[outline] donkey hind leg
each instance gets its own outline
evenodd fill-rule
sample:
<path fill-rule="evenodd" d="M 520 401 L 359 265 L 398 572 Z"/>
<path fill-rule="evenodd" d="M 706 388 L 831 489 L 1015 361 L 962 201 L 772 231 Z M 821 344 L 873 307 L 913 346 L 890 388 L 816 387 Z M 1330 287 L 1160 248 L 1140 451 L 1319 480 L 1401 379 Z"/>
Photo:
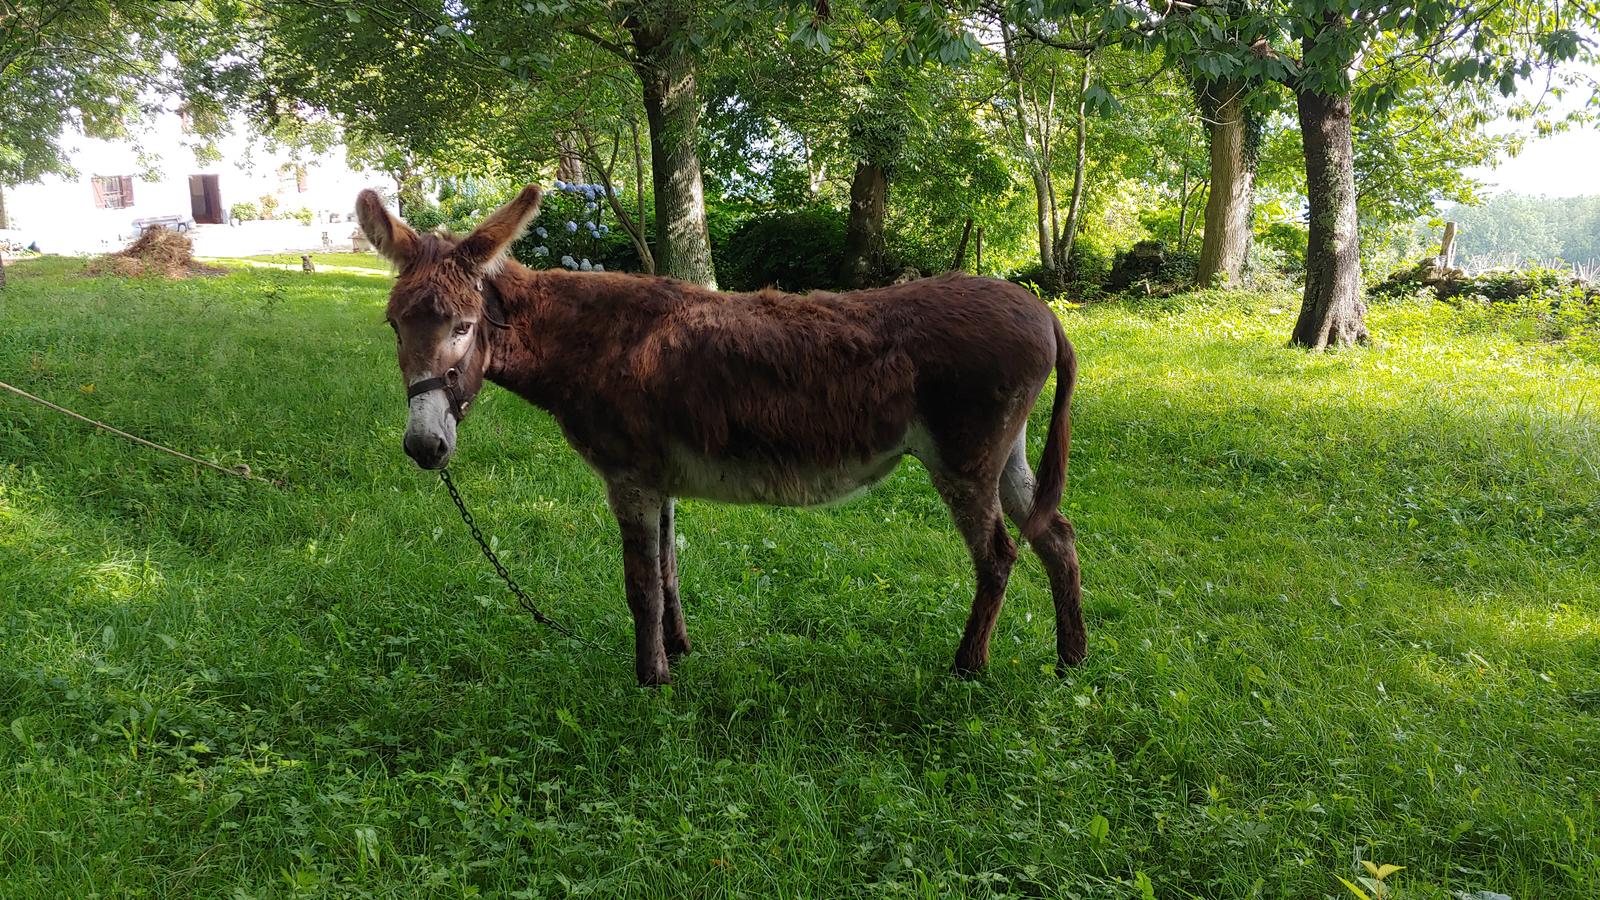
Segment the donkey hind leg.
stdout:
<path fill-rule="evenodd" d="M 1064 674 L 1067 668 L 1078 665 L 1086 655 L 1086 635 L 1081 606 L 1081 578 L 1073 527 L 1065 517 L 1056 512 L 1045 533 L 1029 542 L 1041 559 L 1050 583 L 1056 616 L 1057 674 Z M 1026 432 L 1025 428 L 1013 445 L 1001 478 L 1000 495 L 1007 516 L 1020 527 L 1028 516 L 1034 499 L 1036 483 L 1026 457 Z"/>
<path fill-rule="evenodd" d="M 1001 608 L 1008 579 L 1017 555 L 1017 549 L 1003 521 L 994 479 L 972 479 L 949 474 L 935 474 L 933 479 L 967 545 L 976 573 L 976 589 L 972 607 L 952 670 L 963 676 L 975 674 L 987 665 L 989 657 L 989 642 Z"/>
<path fill-rule="evenodd" d="M 669 664 L 663 640 L 663 619 L 664 611 L 660 546 L 663 498 L 655 492 L 631 486 L 608 485 L 608 499 L 621 530 L 627 601 L 634 621 L 637 678 L 641 685 L 657 685 L 670 683 Z"/>
<path fill-rule="evenodd" d="M 675 500 L 667 497 L 661 505 L 659 554 L 663 600 L 662 617 L 663 641 L 669 660 L 688 653 L 692 650 L 680 601 L 675 536 Z"/>

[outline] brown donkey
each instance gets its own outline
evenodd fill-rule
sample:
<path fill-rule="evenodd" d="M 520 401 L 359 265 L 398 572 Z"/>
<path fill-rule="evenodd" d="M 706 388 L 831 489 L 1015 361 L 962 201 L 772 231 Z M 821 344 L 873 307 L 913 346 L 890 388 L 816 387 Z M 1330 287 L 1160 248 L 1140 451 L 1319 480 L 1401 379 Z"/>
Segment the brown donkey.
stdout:
<path fill-rule="evenodd" d="M 422 468 L 441 469 L 454 452 L 457 425 L 486 378 L 551 412 L 578 453 L 602 477 L 621 530 L 627 599 L 635 624 L 637 678 L 644 684 L 667 683 L 670 658 L 690 649 L 678 592 L 672 498 L 697 497 L 730 502 L 810 505 L 843 497 L 883 479 L 908 452 L 923 462 L 967 543 L 976 571 L 976 596 L 953 666 L 961 674 L 981 670 L 1017 551 L 1001 516 L 1010 516 L 1042 557 L 1055 601 L 1058 668 L 1080 663 L 1086 648 L 1074 531 L 1057 510 L 1065 481 L 1075 356 L 1056 316 L 1029 292 L 1006 282 L 957 274 L 846 294 L 723 294 L 663 277 L 530 270 L 506 258 L 507 247 L 537 214 L 542 191 L 530 185 L 465 238 L 417 233 L 389 214 L 371 190 L 357 197 L 359 222 L 373 245 L 399 268 L 387 309 L 410 399 L 404 449 Z M 1037 484 L 1026 458 L 1026 421 L 1052 370 L 1059 379 Z"/>

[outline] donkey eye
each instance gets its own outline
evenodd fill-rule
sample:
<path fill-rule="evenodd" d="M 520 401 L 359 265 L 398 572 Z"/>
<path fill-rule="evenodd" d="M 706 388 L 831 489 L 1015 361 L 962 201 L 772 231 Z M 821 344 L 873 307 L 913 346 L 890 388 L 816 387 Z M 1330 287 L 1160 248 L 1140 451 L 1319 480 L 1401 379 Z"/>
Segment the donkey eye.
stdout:
<path fill-rule="evenodd" d="M 468 322 L 464 322 L 455 326 L 454 331 L 455 335 L 466 335 L 471 329 L 472 323 Z"/>

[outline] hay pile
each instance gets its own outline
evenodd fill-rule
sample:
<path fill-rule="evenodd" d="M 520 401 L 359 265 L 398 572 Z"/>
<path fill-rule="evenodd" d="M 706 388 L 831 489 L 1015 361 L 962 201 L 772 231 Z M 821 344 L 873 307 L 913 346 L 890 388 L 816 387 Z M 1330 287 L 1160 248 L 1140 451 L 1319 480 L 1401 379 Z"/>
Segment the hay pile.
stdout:
<path fill-rule="evenodd" d="M 103 256 L 91 262 L 85 270 L 88 275 L 111 275 L 125 277 L 152 275 L 172 279 L 224 274 L 224 269 L 198 263 L 194 260 L 192 243 L 187 236 L 162 226 L 152 226 L 121 251 Z"/>

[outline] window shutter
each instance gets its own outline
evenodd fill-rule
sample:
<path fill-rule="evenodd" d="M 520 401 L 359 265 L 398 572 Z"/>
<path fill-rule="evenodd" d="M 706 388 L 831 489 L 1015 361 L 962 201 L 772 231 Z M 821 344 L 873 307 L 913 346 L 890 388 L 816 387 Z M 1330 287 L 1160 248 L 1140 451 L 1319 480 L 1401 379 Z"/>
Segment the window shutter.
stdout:
<path fill-rule="evenodd" d="M 133 180 L 131 176 L 121 176 L 122 207 L 130 207 L 134 204 L 133 184 Z"/>
<path fill-rule="evenodd" d="M 98 177 L 92 177 L 91 184 L 96 208 L 106 208 L 106 198 L 103 180 Z"/>

